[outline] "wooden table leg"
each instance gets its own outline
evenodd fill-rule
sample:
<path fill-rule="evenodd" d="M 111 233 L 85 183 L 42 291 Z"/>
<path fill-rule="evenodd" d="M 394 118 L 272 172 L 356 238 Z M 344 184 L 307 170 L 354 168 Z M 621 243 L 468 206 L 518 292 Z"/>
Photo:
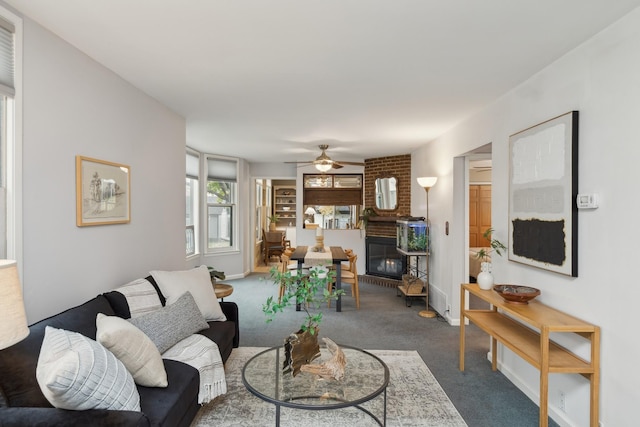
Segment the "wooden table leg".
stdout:
<path fill-rule="evenodd" d="M 540 332 L 541 357 L 540 376 L 540 399 L 539 404 L 540 404 L 539 427 L 548 427 L 548 385 L 549 363 L 549 328 L 543 327 Z"/>
<path fill-rule="evenodd" d="M 335 264 L 336 276 L 336 290 L 338 291 L 342 289 L 341 286 L 341 262 L 336 262 Z M 336 302 L 336 312 L 341 312 L 341 295 L 338 295 Z"/>
<path fill-rule="evenodd" d="M 464 371 L 465 357 L 465 314 L 464 316 L 465 310 L 466 292 L 462 286 L 460 288 L 460 343 L 459 366 L 459 371 Z"/>

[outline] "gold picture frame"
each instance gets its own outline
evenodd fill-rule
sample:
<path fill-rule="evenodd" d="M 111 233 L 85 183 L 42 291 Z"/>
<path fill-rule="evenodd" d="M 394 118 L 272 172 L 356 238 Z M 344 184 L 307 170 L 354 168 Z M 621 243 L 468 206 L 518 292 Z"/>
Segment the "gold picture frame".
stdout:
<path fill-rule="evenodd" d="M 77 155 L 76 160 L 76 223 L 78 227 L 129 223 L 131 215 L 130 208 L 131 195 L 130 186 L 130 167 L 126 165 Z"/>

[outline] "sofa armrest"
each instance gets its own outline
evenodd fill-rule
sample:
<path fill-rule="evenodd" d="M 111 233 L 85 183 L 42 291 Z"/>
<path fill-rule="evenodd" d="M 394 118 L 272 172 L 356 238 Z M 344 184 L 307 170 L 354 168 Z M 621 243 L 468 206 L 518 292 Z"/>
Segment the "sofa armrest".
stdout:
<path fill-rule="evenodd" d="M 237 304 L 233 302 L 221 301 L 220 305 L 228 321 L 233 321 L 235 324 L 235 336 L 233 340 L 233 347 L 235 348 L 239 347 L 239 313 Z"/>
<path fill-rule="evenodd" d="M 96 426 L 136 426 L 145 427 L 150 425 L 149 421 L 145 415 L 141 412 L 96 409 L 92 410 L 76 411 L 53 408 L 31 407 L 0 407 L 0 423 L 1 427 L 46 426 L 77 425 Z"/>

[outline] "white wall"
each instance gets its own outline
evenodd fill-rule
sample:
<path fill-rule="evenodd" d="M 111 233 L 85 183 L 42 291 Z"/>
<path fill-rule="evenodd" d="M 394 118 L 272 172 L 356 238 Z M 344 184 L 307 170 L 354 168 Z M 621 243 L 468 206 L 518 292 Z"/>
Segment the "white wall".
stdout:
<path fill-rule="evenodd" d="M 24 33 L 23 192 L 24 253 L 22 278 L 29 323 L 33 322 L 90 299 L 98 294 L 137 278 L 146 276 L 151 269 L 169 269 L 184 268 L 184 232 L 185 120 L 37 24 L 25 18 Z M 81 155 L 129 165 L 131 169 L 131 224 L 78 228 L 75 222 L 75 155 Z"/>
<path fill-rule="evenodd" d="M 459 297 L 459 283 L 465 278 L 460 272 L 461 260 L 467 253 L 459 244 L 466 232 L 454 207 L 459 205 L 462 188 L 455 182 L 453 167 L 455 157 L 487 143 L 493 142 L 493 184 L 492 221 L 497 238 L 508 242 L 508 135 L 572 110 L 580 110 L 579 143 L 579 192 L 599 193 L 601 204 L 597 210 L 579 212 L 578 240 L 579 277 L 573 278 L 522 265 L 497 256 L 494 262 L 494 272 L 497 283 L 511 283 L 534 286 L 541 289 L 540 301 L 602 327 L 600 417 L 604 427 L 636 425 L 635 406 L 640 400 L 640 375 L 636 368 L 640 355 L 640 343 L 635 337 L 635 313 L 640 296 L 640 288 L 637 284 L 637 248 L 635 221 L 639 207 L 633 189 L 640 180 L 637 164 L 640 153 L 638 118 L 640 114 L 640 8 L 540 72 L 500 99 L 442 137 L 412 154 L 414 175 L 437 175 L 440 179 L 430 194 L 430 215 L 436 234 L 434 240 L 432 285 L 446 292 L 454 305 Z M 588 426 L 588 383 L 581 376 L 551 375 L 550 403 L 557 406 L 561 389 L 566 395 L 566 413 L 555 410 L 553 417 L 563 425 Z M 509 351 L 502 351 L 502 369 L 517 385 L 537 401 L 538 372 Z M 423 191 L 413 184 L 414 211 L 419 212 L 425 207 L 418 194 Z M 457 218 L 452 235 L 443 236 L 444 222 Z M 572 347 L 588 358 L 585 345 L 568 343 Z M 459 306 L 451 311 L 457 316 Z"/>

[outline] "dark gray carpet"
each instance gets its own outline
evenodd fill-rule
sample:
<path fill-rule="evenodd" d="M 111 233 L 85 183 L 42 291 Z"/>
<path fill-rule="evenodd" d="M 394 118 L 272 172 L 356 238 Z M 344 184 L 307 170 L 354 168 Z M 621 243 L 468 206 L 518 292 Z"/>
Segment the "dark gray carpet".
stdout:
<path fill-rule="evenodd" d="M 427 319 L 419 317 L 417 313 L 424 308 L 424 300 L 415 302 L 411 307 L 406 307 L 404 298 L 396 297 L 396 289 L 360 282 L 361 309 L 356 311 L 354 299 L 349 296 L 342 297 L 342 313 L 335 313 L 335 303 L 331 309 L 325 309 L 319 337 L 326 336 L 337 342 L 366 349 L 393 350 L 416 350 L 419 354 L 469 426 L 474 427 L 533 427 L 538 425 L 539 407 L 499 372 L 493 372 L 487 357 L 489 342 L 488 336 L 473 325 L 467 327 L 466 341 L 465 372 L 459 372 L 459 328 L 450 325 L 441 318 Z M 251 347 L 272 347 L 280 344 L 286 336 L 297 328 L 303 321 L 304 313 L 291 308 L 278 315 L 273 323 L 265 323 L 262 305 L 268 296 L 277 294 L 277 286 L 268 281 L 265 274 L 254 274 L 242 279 L 224 281 L 234 286 L 234 293 L 225 299 L 239 304 L 240 318 L 240 345 Z M 550 418 L 549 426 L 558 426 Z"/>

